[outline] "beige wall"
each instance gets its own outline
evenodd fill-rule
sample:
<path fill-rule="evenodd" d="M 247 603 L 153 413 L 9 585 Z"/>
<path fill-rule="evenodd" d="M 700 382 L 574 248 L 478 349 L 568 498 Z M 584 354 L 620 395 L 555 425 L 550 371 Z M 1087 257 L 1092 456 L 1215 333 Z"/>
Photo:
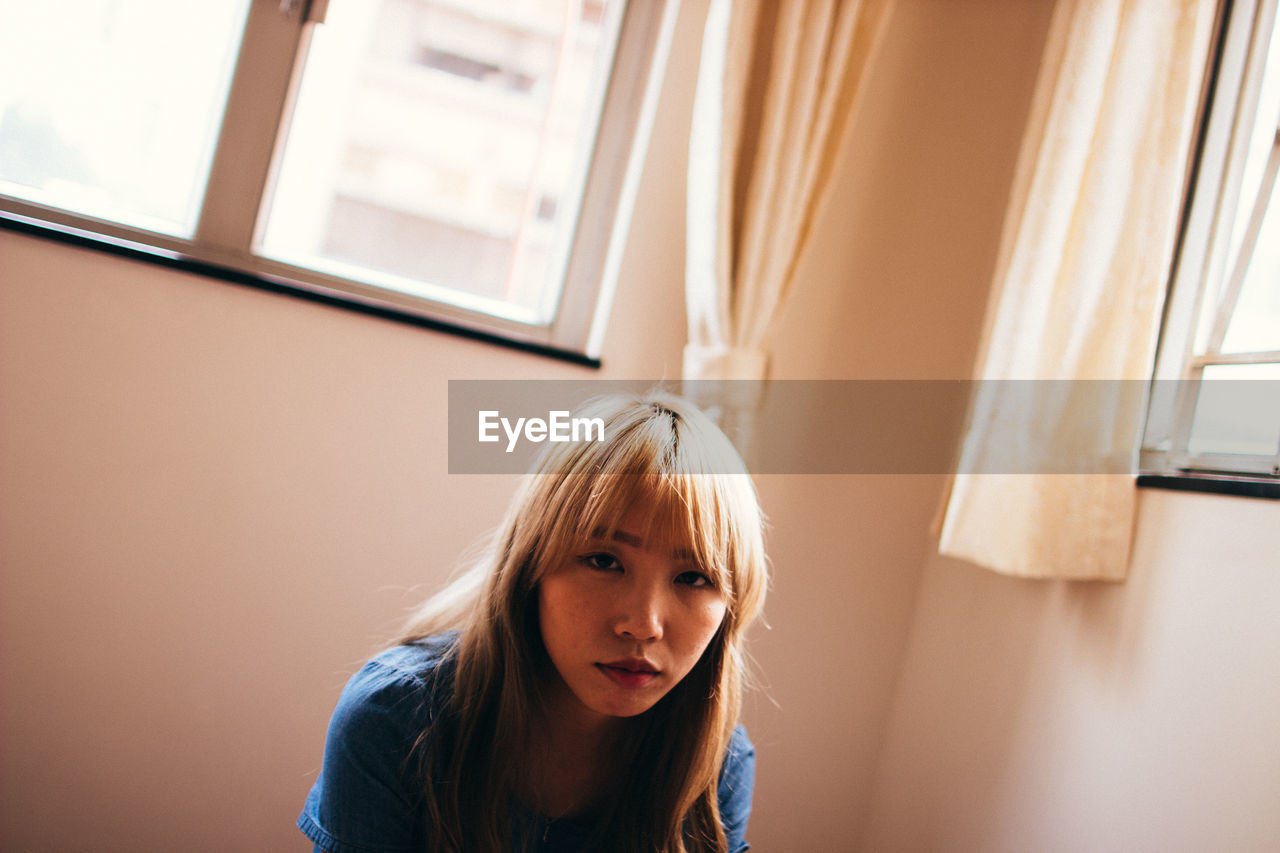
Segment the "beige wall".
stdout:
<path fill-rule="evenodd" d="M 1141 495 L 1130 579 L 1124 584 L 1015 581 L 937 556 L 928 561 L 864 849 L 871 851 L 1171 853 L 1275 851 L 1280 837 L 1280 561 L 1275 534 L 1280 528 L 1280 502 L 1145 490 Z"/>
<path fill-rule="evenodd" d="M 461 550 L 496 522 L 512 483 L 508 478 L 447 476 L 443 451 L 448 378 L 675 377 L 680 368 L 684 150 L 703 0 L 688 0 L 684 9 L 600 372 L 0 231 L 0 847 L 7 850 L 306 850 L 292 822 L 317 769 L 327 716 L 346 676 L 445 575 Z M 1244 655 L 1262 629 L 1208 633 L 1230 611 L 1221 592 L 1203 614 L 1183 599 L 1144 595 L 1171 556 L 1160 548 L 1160 530 L 1197 530 L 1183 515 L 1216 500 L 1167 495 L 1144 497 L 1145 560 L 1132 586 L 1103 594 L 1013 582 L 929 557 L 937 477 L 762 477 L 775 573 L 766 629 L 755 634 L 762 685 L 745 712 L 761 758 L 750 838 L 763 853 L 854 849 L 867 830 L 870 849 L 951 849 L 950 835 L 978 850 L 991 838 L 1051 838 L 1063 821 L 1113 813 L 1063 804 L 1098 795 L 1089 778 L 1112 732 L 1175 730 L 1181 718 L 1156 699 L 1178 696 L 1170 681 L 1125 704 L 1114 686 L 1127 674 L 1163 676 L 1192 637 Z M 1051 2 L 1047 0 L 900 0 L 831 200 L 818 224 L 778 340 L 774 373 L 782 378 L 957 377 L 969 375 L 1016 147 Z M 1247 589 L 1264 602 L 1262 505 L 1221 513 L 1231 541 L 1255 550 Z M 932 701 L 977 702 L 980 694 L 1008 698 L 1020 742 L 971 710 L 957 715 Z M 1030 759 L 1069 723 L 1059 751 L 1084 740 L 1094 751 L 1058 778 Z M 947 793 L 1015 760 L 1030 794 L 1019 800 L 990 780 L 960 806 Z M 1225 706 L 1201 705 L 1199 727 L 1262 719 L 1239 683 Z M 1163 777 L 1156 741 L 1127 755 L 1138 780 Z M 1043 658 L 1057 633 L 1070 638 L 1088 665 Z M 1134 664 L 1123 643 L 1151 646 L 1163 669 Z M 1212 770 L 1224 796 L 1234 795 L 1224 762 Z M 1133 627 L 1120 616 L 1141 603 L 1144 622 Z M 1001 642 L 1020 630 L 1043 644 Z M 1076 713 L 1065 718 L 1052 700 L 1061 694 Z M 916 741 L 950 756 L 938 766 Z"/>
<path fill-rule="evenodd" d="M 970 374 L 1012 170 L 1051 5 L 1023 0 L 910 0 L 900 3 L 887 29 L 881 55 L 851 134 L 844 169 L 799 272 L 798 290 L 782 325 L 774 370 L 779 378 L 963 378 Z M 763 853 L 854 850 L 871 801 L 876 765 L 901 656 L 942 483 L 931 476 L 765 477 L 760 487 L 773 522 L 772 551 L 777 576 L 768 611 L 773 630 L 759 633 L 755 650 L 767 686 L 749 707 L 748 722 L 761 752 L 751 841 Z"/>

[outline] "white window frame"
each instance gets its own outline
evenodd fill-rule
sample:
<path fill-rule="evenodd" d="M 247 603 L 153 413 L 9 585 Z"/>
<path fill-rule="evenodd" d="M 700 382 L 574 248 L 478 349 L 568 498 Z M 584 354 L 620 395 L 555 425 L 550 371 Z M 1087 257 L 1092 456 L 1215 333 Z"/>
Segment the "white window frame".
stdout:
<path fill-rule="evenodd" d="M 1207 284 L 1233 274 L 1227 267 L 1230 239 L 1268 47 L 1277 12 L 1277 0 L 1225 0 L 1217 60 L 1203 99 L 1206 106 L 1197 161 L 1191 172 L 1190 191 L 1161 334 L 1140 461 L 1141 474 L 1226 480 L 1242 478 L 1267 483 L 1280 479 L 1280 451 L 1273 455 L 1195 453 L 1189 447 L 1193 420 L 1202 391 L 1205 368 L 1215 365 L 1272 363 L 1280 360 L 1280 352 L 1227 353 L 1195 351 L 1195 332 Z M 1227 283 L 1225 298 L 1214 321 L 1218 341 L 1239 290 L 1239 280 Z M 1259 216 L 1249 226 L 1255 229 L 1261 224 Z"/>
<path fill-rule="evenodd" d="M 675 26 L 680 0 L 632 0 L 626 3 L 591 160 L 556 311 L 549 323 L 525 322 L 442 301 L 428 299 L 262 257 L 253 251 L 260 212 L 272 182 L 272 165 L 282 142 L 310 36 L 322 24 L 328 0 L 252 0 L 194 235 L 184 239 L 82 215 L 0 194 L 0 217 L 29 230 L 41 226 L 142 255 L 152 254 L 170 263 L 188 261 L 199 271 L 228 271 L 239 281 L 260 280 L 265 286 L 444 327 L 592 363 L 597 362 Z"/>

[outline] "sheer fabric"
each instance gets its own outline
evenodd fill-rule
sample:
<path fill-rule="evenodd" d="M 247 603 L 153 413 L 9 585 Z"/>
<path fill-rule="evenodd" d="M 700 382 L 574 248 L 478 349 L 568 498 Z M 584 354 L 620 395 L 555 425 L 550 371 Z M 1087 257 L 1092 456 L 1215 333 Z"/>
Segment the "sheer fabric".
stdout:
<path fill-rule="evenodd" d="M 1144 404 L 1141 395 L 1116 392 L 1113 406 L 1043 406 L 1025 384 L 995 380 L 1145 380 L 1150 374 L 1215 13 L 1216 0 L 1061 0 L 1056 7 L 1007 215 L 978 372 L 981 382 L 942 526 L 940 551 L 1014 576 L 1122 580 L 1126 574 L 1136 500 L 1132 472 Z M 1055 474 L 1001 473 L 1012 436 L 1029 436 L 1035 446 L 1052 448 L 1053 459 L 1039 460 Z"/>

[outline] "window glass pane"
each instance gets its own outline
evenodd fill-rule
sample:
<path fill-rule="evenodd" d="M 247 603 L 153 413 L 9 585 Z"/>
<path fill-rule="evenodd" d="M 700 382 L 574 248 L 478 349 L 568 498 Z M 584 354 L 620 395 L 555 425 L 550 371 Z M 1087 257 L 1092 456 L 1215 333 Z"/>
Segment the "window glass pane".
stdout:
<path fill-rule="evenodd" d="M 1230 246 L 1230 257 L 1235 258 L 1238 254 L 1253 202 L 1258 194 L 1266 163 L 1271 151 L 1274 133 L 1280 118 L 1280 40 L 1273 29 L 1268 48 L 1263 79 L 1260 87 L 1258 102 L 1241 182 L 1242 209 L 1233 219 Z"/>
<path fill-rule="evenodd" d="M 102 219 L 184 237 L 194 230 L 249 0 L 203 0 L 197 3 L 176 3 L 169 0 L 0 0 L 0 193 Z"/>
<path fill-rule="evenodd" d="M 1242 286 L 1240 296 L 1227 329 L 1222 348 L 1222 352 L 1233 353 L 1280 350 L 1280 193 L 1274 190 Z"/>
<path fill-rule="evenodd" d="M 1197 350 L 1204 353 L 1222 292 L 1240 260 L 1245 234 L 1260 194 L 1269 190 L 1263 184 L 1280 122 L 1280 39 L 1273 30 L 1268 50 L 1235 210 L 1229 211 L 1231 223 L 1227 275 L 1206 290 L 1197 337 Z M 1270 201 L 1256 242 L 1246 259 L 1248 265 L 1237 304 L 1221 346 L 1221 352 L 1234 353 L 1280 349 L 1280 212 L 1280 194 L 1270 189 Z"/>
<path fill-rule="evenodd" d="M 396 290 L 534 322 L 547 320 L 556 301 L 612 60 L 622 3 L 615 0 L 331 0 L 326 23 L 315 31 L 257 249 L 266 256 Z"/>
<path fill-rule="evenodd" d="M 1280 364 L 1211 365 L 1204 369 L 1204 380 L 1200 385 L 1188 446 L 1190 453 L 1242 454 L 1275 456 L 1280 448 Z"/>

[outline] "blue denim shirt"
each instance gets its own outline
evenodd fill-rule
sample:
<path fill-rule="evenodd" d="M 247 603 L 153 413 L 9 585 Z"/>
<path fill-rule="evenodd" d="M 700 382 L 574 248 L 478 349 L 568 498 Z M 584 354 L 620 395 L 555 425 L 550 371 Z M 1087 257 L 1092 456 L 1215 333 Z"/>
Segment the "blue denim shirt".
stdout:
<path fill-rule="evenodd" d="M 420 853 L 426 849 L 428 834 L 427 813 L 412 756 L 416 741 L 442 707 L 447 691 L 433 675 L 450 676 L 441 666 L 450 636 L 390 649 L 374 658 L 352 677 L 341 694 L 329 726 L 321 772 L 309 794 L 297 824 L 318 850 L 330 853 Z M 733 732 L 719 781 L 718 802 L 730 853 L 748 850 L 744 835 L 750 811 L 756 753 L 742 726 Z M 531 849 L 540 853 L 579 853 L 584 850 L 591 829 L 567 819 L 549 820 L 516 802 L 512 816 L 512 838 L 534 839 Z"/>

